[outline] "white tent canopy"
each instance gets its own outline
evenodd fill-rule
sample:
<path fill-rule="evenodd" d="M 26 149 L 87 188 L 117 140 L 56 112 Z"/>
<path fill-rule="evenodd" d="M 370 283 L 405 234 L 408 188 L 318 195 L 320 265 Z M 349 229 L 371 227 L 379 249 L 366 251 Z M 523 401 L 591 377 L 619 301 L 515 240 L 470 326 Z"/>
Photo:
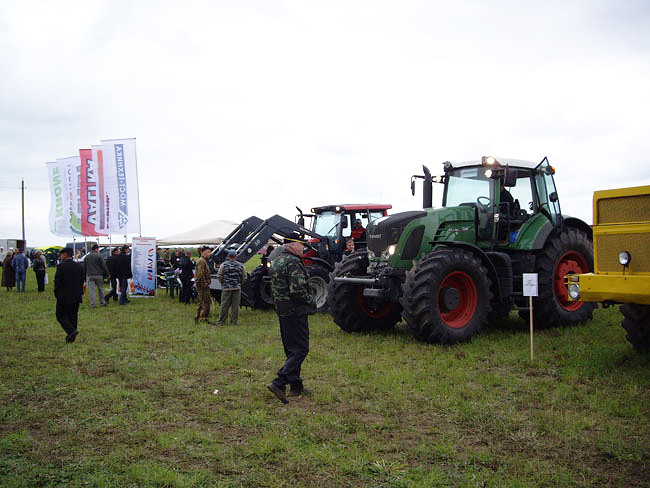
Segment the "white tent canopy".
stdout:
<path fill-rule="evenodd" d="M 218 244 L 229 234 L 234 230 L 238 223 L 226 220 L 215 220 L 195 229 L 188 231 L 168 236 L 157 240 L 157 244 L 162 246 L 173 245 L 190 245 L 213 244 Z"/>

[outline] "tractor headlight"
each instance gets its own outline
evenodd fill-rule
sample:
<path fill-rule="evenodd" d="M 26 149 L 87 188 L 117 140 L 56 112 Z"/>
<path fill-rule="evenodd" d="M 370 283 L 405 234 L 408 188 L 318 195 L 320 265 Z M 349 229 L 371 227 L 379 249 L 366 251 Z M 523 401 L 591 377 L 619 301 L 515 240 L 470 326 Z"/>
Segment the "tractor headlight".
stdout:
<path fill-rule="evenodd" d="M 624 266 L 628 266 L 631 261 L 631 254 L 627 251 L 621 251 L 618 256 L 618 260 L 620 264 Z"/>
<path fill-rule="evenodd" d="M 495 158 L 491 156 L 489 157 L 485 157 L 485 155 L 482 159 L 482 163 L 488 165 L 495 165 L 497 162 Z"/>
<path fill-rule="evenodd" d="M 395 255 L 394 254 L 396 249 L 396 245 L 392 245 L 388 247 L 387 251 L 389 256 Z"/>
<path fill-rule="evenodd" d="M 485 171 L 485 177 L 489 179 L 492 178 L 493 174 L 493 170 L 489 169 Z"/>
<path fill-rule="evenodd" d="M 578 283 L 573 282 L 568 284 L 568 293 L 569 297 L 573 300 L 578 300 L 580 293 L 580 287 Z"/>

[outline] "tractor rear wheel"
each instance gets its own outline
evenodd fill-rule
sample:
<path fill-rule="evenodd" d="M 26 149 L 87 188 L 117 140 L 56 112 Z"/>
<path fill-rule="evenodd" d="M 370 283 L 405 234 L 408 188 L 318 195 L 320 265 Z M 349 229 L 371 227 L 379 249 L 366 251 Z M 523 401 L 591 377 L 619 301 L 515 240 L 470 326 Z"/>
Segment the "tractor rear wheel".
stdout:
<path fill-rule="evenodd" d="M 405 320 L 414 337 L 418 340 L 431 343 L 451 344 L 469 340 L 474 335 L 480 332 L 487 323 L 491 300 L 490 281 L 479 257 L 468 251 L 459 249 L 449 249 L 430 253 L 421 257 L 406 275 L 401 302 Z"/>
<path fill-rule="evenodd" d="M 323 313 L 327 312 L 327 300 L 328 292 L 329 272 L 322 266 L 313 264 L 305 267 L 309 276 L 309 284 L 312 290 L 318 313 Z"/>
<path fill-rule="evenodd" d="M 630 304 L 625 304 L 621 306 L 621 311 L 624 317 L 622 322 L 622 326 L 627 332 L 626 336 L 627 340 L 631 343 L 637 352 L 642 353 L 646 353 L 650 352 L 650 305 Z"/>
<path fill-rule="evenodd" d="M 365 332 L 375 330 L 386 330 L 391 328 L 401 319 L 401 312 L 399 304 L 366 297 L 362 293 L 366 286 L 361 284 L 353 284 L 337 283 L 333 278 L 347 276 L 365 276 L 368 265 L 367 251 L 363 250 L 352 253 L 336 265 L 329 284 L 328 297 L 329 311 L 335 323 L 343 330 L 347 332 Z"/>
<path fill-rule="evenodd" d="M 547 241 L 541 255 L 536 258 L 535 271 L 538 275 L 538 296 L 533 298 L 533 318 L 535 327 L 540 328 L 561 325 L 572 325 L 584 322 L 592 317 L 595 304 L 589 302 L 571 301 L 568 296 L 568 292 L 564 276 L 571 274 L 577 274 L 593 272 L 593 245 L 591 240 L 583 231 L 573 228 L 568 228 L 562 232 L 550 237 Z M 520 310 L 520 316 L 529 321 L 529 310 Z"/>
<path fill-rule="evenodd" d="M 267 309 L 273 307 L 273 301 L 270 288 L 270 283 L 268 280 L 264 280 L 264 275 L 265 275 L 263 267 L 260 265 L 251 272 L 244 284 L 243 291 L 250 306 L 256 309 Z"/>

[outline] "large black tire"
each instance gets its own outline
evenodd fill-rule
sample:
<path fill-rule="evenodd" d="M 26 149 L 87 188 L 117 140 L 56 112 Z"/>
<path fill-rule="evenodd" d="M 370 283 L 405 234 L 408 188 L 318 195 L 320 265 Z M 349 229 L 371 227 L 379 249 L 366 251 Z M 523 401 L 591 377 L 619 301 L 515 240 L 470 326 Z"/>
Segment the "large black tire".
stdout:
<path fill-rule="evenodd" d="M 538 275 L 538 296 L 533 298 L 533 321 L 536 328 L 571 325 L 582 323 L 592 318 L 595 306 L 594 302 L 570 301 L 564 276 L 570 274 L 577 274 L 593 272 L 593 244 L 591 240 L 583 231 L 573 228 L 568 228 L 562 232 L 550 236 L 541 254 L 536 258 L 535 271 Z M 529 321 L 529 310 L 520 310 L 519 315 Z"/>
<path fill-rule="evenodd" d="M 630 304 L 625 304 L 621 306 L 621 311 L 624 317 L 622 322 L 622 326 L 627 332 L 626 336 L 627 340 L 631 343 L 637 352 L 644 354 L 650 352 L 650 305 Z"/>
<path fill-rule="evenodd" d="M 402 314 L 414 337 L 418 340 L 430 343 L 452 344 L 468 340 L 483 329 L 487 324 L 491 298 L 490 283 L 486 269 L 482 264 L 480 258 L 471 252 L 460 249 L 434 251 L 421 257 L 406 275 L 401 302 L 403 310 Z"/>
<path fill-rule="evenodd" d="M 323 266 L 316 264 L 312 264 L 305 267 L 309 276 L 309 282 L 316 304 L 318 313 L 323 313 L 327 312 L 328 306 L 327 298 L 328 294 L 329 273 Z"/>
<path fill-rule="evenodd" d="M 251 272 L 244 284 L 243 291 L 242 302 L 246 302 L 246 305 L 256 309 L 268 309 L 274 306 L 270 288 L 270 283 L 268 280 L 264 280 L 264 268 L 260 265 Z"/>
<path fill-rule="evenodd" d="M 399 303 L 381 301 L 364 297 L 363 292 L 365 285 L 336 283 L 334 278 L 345 276 L 365 276 L 368 265 L 367 251 L 361 250 L 353 253 L 346 257 L 340 262 L 336 264 L 335 269 L 331 274 L 329 285 L 328 296 L 329 311 L 335 323 L 343 330 L 347 332 L 366 332 L 374 330 L 386 330 L 392 328 L 401 318 L 401 311 Z"/>

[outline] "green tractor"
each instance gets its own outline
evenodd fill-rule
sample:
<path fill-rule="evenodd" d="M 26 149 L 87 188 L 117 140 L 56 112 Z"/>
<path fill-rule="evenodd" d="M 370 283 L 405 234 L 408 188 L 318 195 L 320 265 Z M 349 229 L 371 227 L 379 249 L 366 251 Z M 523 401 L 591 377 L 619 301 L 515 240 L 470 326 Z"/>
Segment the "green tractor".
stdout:
<path fill-rule="evenodd" d="M 523 296 L 522 273 L 538 273 L 540 294 L 533 301 L 534 322 L 537 327 L 581 323 L 591 318 L 595 304 L 570 300 L 565 283 L 566 275 L 593 272 L 592 229 L 582 220 L 562 215 L 553 177 L 554 169 L 545 157 L 541 163 L 484 157 L 479 161 L 460 163 L 444 162 L 444 175 L 433 177 L 427 167 L 423 167 L 424 174 L 411 177 L 411 190 L 414 195 L 416 178 L 423 178 L 423 210 L 398 213 L 376 220 L 366 227 L 367 250 L 355 252 L 336 265 L 329 286 L 329 310 L 336 324 L 348 333 L 390 329 L 403 318 L 415 338 L 424 342 L 450 344 L 468 340 L 486 327 L 489 322 L 508 315 L 514 307 L 525 320 L 529 317 L 528 298 Z M 432 208 L 432 182 L 444 184 L 442 208 Z"/>

